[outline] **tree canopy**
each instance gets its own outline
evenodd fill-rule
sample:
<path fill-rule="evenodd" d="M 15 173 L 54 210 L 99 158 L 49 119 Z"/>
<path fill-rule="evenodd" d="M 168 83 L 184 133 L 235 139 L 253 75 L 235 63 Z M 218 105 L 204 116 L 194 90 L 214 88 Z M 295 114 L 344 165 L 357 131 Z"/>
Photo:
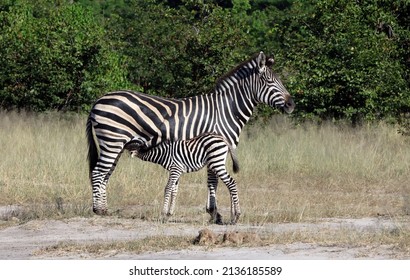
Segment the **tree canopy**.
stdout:
<path fill-rule="evenodd" d="M 0 104 L 4 109 L 20 108 L 37 111 L 62 110 L 87 111 L 95 99 L 108 91 L 120 89 L 133 89 L 152 94 L 171 97 L 184 97 L 210 92 L 217 78 L 259 50 L 275 55 L 275 70 L 282 78 L 285 85 L 296 101 L 297 109 L 294 114 L 298 119 L 333 120 L 346 120 L 355 123 L 365 120 L 398 120 L 410 112 L 410 1 L 364 0 L 359 1 L 341 0 L 296 1 L 292 0 L 217 0 L 211 1 L 189 0 L 166 1 L 154 0 L 124 0 L 118 1 L 74 0 L 0 0 Z M 272 114 L 273 110 L 265 109 L 258 114 Z"/>

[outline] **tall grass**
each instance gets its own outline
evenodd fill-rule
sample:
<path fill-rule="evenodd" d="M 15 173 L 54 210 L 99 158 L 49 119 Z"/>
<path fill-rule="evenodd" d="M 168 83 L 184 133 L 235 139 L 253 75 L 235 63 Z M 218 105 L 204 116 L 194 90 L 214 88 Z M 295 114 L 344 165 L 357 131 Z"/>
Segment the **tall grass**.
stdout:
<path fill-rule="evenodd" d="M 82 213 L 88 194 L 87 190 L 86 153 L 83 119 L 75 115 L 41 114 L 41 115 L 25 113 L 1 113 L 0 128 L 1 132 L 0 139 L 1 150 L 0 173 L 0 205 L 6 205 L 10 204 L 30 207 L 32 217 L 43 216 L 49 211 L 51 216 L 57 212 L 61 213 L 71 210 Z M 70 206 L 69 210 L 65 205 Z"/>
<path fill-rule="evenodd" d="M 248 193 L 241 196 L 246 199 L 258 194 L 257 198 L 248 200 L 248 204 L 255 204 L 249 208 L 254 212 L 255 208 L 266 209 L 266 220 L 283 221 L 287 220 L 298 221 L 306 218 L 311 219 L 327 217 L 354 217 L 380 215 L 395 215 L 410 214 L 410 188 L 409 184 L 410 156 L 409 139 L 399 135 L 394 127 L 385 124 L 371 125 L 354 128 L 348 126 L 328 124 L 319 126 L 308 124 L 293 128 L 285 118 L 279 117 L 266 127 L 251 127 L 240 143 L 240 160 L 243 165 L 240 181 Z"/>
<path fill-rule="evenodd" d="M 240 222 L 254 224 L 271 222 L 303 221 L 331 217 L 356 217 L 386 215 L 400 218 L 410 214 L 410 153 L 409 138 L 399 135 L 394 127 L 385 124 L 371 125 L 354 128 L 341 125 L 325 124 L 320 126 L 307 124 L 295 127 L 286 117 L 281 116 L 273 119 L 270 124 L 248 126 L 242 134 L 237 152 L 241 167 L 240 174 L 232 174 L 238 182 L 240 201 L 243 213 Z M 85 116 L 71 115 L 1 112 L 0 117 L 0 205 L 20 205 L 24 210 L 21 218 L 65 217 L 91 215 L 91 190 L 86 159 Z M 168 173 L 159 166 L 132 158 L 125 152 L 110 180 L 107 190 L 110 211 L 119 215 L 150 219 L 155 219 L 159 217 Z M 204 210 L 206 201 L 206 171 L 182 175 L 175 218 L 202 223 L 208 221 L 208 217 Z M 220 182 L 218 200 L 221 211 L 228 216 L 229 196 L 225 186 Z"/>

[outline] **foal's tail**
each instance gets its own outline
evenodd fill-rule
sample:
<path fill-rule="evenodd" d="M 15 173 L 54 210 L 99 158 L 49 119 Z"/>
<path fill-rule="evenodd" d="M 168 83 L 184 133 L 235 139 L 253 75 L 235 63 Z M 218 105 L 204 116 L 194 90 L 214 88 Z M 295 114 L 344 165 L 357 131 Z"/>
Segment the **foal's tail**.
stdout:
<path fill-rule="evenodd" d="M 239 169 L 239 165 L 238 160 L 236 155 L 235 150 L 232 146 L 228 144 L 228 146 L 231 157 L 233 165 L 233 171 L 234 173 L 238 173 L 240 168 Z"/>

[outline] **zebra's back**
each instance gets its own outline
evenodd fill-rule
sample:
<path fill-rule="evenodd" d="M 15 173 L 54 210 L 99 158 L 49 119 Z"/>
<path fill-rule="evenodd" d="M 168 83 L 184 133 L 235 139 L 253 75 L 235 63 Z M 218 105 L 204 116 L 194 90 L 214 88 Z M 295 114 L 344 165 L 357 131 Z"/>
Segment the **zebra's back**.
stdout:
<path fill-rule="evenodd" d="M 94 126 L 97 135 L 117 134 L 114 140 L 119 141 L 124 145 L 136 136 L 144 138 L 148 146 L 154 146 L 162 141 L 167 140 L 173 141 L 184 139 L 189 139 L 203 133 L 212 132 L 216 126 L 215 103 L 212 101 L 213 95 L 200 95 L 188 98 L 180 99 L 172 99 L 149 95 L 142 93 L 131 91 L 117 91 L 105 95 L 98 100 L 94 105 L 91 112 L 91 119 L 98 125 Z"/>

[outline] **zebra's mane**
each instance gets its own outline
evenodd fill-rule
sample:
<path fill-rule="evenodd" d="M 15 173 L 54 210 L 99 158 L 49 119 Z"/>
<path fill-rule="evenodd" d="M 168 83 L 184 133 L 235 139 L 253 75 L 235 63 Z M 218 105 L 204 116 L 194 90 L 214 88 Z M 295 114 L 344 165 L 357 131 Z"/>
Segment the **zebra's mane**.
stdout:
<path fill-rule="evenodd" d="M 246 60 L 239 64 L 228 72 L 223 75 L 217 79 L 217 81 L 215 84 L 215 88 L 219 88 L 217 87 L 227 78 L 232 76 L 233 75 L 240 69 L 245 65 L 249 64 L 252 61 L 256 61 L 257 56 L 258 58 L 259 53 L 256 53 L 250 58 Z"/>

